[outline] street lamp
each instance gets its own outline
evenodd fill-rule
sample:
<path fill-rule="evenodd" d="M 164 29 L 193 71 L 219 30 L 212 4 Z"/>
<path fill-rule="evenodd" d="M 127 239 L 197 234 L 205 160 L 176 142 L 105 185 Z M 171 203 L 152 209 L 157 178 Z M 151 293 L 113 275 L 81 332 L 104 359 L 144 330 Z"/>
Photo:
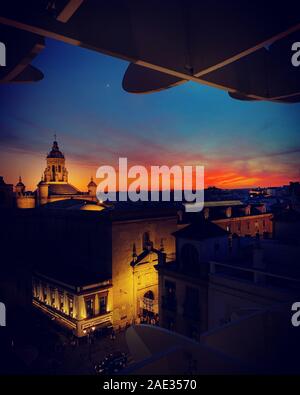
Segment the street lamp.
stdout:
<path fill-rule="evenodd" d="M 88 352 L 89 360 L 91 360 L 91 342 L 92 336 L 96 328 L 97 327 L 94 326 L 87 328 L 82 331 L 84 332 L 82 333 L 87 334 L 89 348 L 88 346 Z"/>

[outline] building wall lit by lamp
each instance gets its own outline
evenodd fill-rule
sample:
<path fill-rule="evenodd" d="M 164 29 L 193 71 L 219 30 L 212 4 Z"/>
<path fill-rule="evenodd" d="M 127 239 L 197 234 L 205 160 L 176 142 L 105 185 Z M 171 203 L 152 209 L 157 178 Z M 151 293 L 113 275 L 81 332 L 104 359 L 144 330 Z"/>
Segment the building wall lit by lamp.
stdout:
<path fill-rule="evenodd" d="M 111 307 L 111 281 L 106 281 L 93 284 L 78 286 L 74 286 L 71 284 L 65 284 L 65 287 L 54 279 L 46 278 L 41 274 L 35 273 L 32 283 L 33 289 L 33 305 L 51 317 L 51 319 L 56 319 L 58 324 L 62 325 L 72 330 L 74 335 L 78 337 L 88 336 L 99 328 L 112 325 L 112 315 L 108 308 L 108 299 Z"/>

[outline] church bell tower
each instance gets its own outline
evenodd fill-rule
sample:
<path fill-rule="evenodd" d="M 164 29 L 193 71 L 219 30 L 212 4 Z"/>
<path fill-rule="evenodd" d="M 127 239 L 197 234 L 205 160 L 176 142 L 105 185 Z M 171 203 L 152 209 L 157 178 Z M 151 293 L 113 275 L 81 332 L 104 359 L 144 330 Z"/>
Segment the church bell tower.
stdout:
<path fill-rule="evenodd" d="M 65 158 L 63 153 L 59 149 L 58 144 L 56 140 L 56 136 L 55 135 L 53 145 L 51 150 L 47 156 L 47 166 L 44 172 L 44 182 L 68 182 L 68 172 L 65 166 Z"/>

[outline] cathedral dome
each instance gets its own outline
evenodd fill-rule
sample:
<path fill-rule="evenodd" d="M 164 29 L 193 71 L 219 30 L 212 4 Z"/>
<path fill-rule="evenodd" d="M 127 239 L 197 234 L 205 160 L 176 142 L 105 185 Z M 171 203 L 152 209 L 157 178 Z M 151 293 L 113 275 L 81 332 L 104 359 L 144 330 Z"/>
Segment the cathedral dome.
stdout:
<path fill-rule="evenodd" d="M 91 178 L 91 180 L 88 185 L 88 187 L 97 187 L 97 185 L 93 180 L 93 178 Z"/>
<path fill-rule="evenodd" d="M 43 177 L 37 185 L 38 186 L 46 185 L 48 184 L 44 181 Z"/>
<path fill-rule="evenodd" d="M 19 177 L 19 182 L 15 185 L 18 187 L 25 187 L 25 186 L 22 181 L 21 177 Z"/>
<path fill-rule="evenodd" d="M 59 149 L 57 141 L 54 141 L 53 144 L 52 149 L 49 153 L 47 157 L 48 158 L 64 158 L 64 156 L 63 154 Z"/>

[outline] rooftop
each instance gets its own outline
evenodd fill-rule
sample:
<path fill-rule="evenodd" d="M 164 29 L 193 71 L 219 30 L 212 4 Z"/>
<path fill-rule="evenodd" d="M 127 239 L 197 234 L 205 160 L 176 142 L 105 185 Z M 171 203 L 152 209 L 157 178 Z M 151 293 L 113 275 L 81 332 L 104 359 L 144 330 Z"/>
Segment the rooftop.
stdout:
<path fill-rule="evenodd" d="M 49 209 L 75 210 L 96 211 L 101 211 L 106 208 L 102 205 L 100 205 L 96 202 L 83 199 L 73 199 L 72 198 L 68 199 L 60 200 L 48 203 L 42 206 L 42 208 Z"/>
<path fill-rule="evenodd" d="M 55 281 L 61 282 L 67 285 L 76 287 L 80 287 L 91 285 L 95 285 L 100 283 L 105 282 L 110 280 L 110 276 L 103 272 L 94 272 L 86 268 L 74 265 L 72 266 L 67 266 L 56 264 L 55 263 L 51 265 L 45 265 L 37 267 L 35 272 L 37 275 L 44 276 L 51 279 Z"/>
<path fill-rule="evenodd" d="M 194 240 L 204 240 L 209 238 L 220 237 L 228 236 L 229 233 L 218 226 L 214 224 L 209 221 L 204 220 L 196 223 L 196 222 L 189 225 L 184 228 L 177 231 L 172 234 L 176 237 L 180 237 L 189 239 Z"/>
<path fill-rule="evenodd" d="M 58 195 L 78 195 L 82 193 L 77 189 L 77 188 L 72 185 L 68 183 L 65 183 L 62 182 L 58 183 L 49 183 L 48 186 L 49 196 Z"/>

